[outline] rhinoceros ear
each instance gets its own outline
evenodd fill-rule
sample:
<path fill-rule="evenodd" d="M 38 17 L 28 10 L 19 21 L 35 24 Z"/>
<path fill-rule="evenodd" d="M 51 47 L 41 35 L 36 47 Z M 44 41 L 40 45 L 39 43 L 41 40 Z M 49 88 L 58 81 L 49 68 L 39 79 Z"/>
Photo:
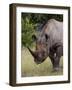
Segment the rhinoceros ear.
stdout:
<path fill-rule="evenodd" d="M 34 41 L 38 40 L 37 39 L 36 35 L 32 35 L 33 42 Z"/>
<path fill-rule="evenodd" d="M 45 34 L 46 42 L 49 38 L 49 35 Z"/>

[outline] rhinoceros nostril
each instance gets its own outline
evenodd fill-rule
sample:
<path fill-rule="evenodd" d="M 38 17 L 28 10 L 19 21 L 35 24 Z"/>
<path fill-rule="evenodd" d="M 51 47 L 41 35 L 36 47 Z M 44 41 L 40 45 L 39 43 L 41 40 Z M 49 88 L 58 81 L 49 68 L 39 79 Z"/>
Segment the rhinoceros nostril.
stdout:
<path fill-rule="evenodd" d="M 39 58 L 40 57 L 43 55 L 39 54 Z"/>

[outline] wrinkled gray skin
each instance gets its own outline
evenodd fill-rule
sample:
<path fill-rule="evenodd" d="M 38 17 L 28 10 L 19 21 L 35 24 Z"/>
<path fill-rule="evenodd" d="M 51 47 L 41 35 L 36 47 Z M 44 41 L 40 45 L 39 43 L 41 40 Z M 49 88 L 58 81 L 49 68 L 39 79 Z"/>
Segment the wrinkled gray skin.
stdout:
<path fill-rule="evenodd" d="M 44 60 L 45 62 L 45 59 L 49 56 L 51 60 L 53 67 L 54 70 L 57 71 L 58 71 L 60 67 L 59 65 L 60 59 L 60 57 L 63 56 L 63 23 L 55 20 L 56 19 L 50 19 L 44 26 L 42 30 L 39 34 L 38 36 L 33 35 L 32 39 L 33 37 L 33 40 L 37 41 L 36 42 L 36 49 L 37 50 L 33 51 L 29 48 L 28 48 L 30 52 L 34 58 L 34 60 L 37 64 L 41 64 Z"/>

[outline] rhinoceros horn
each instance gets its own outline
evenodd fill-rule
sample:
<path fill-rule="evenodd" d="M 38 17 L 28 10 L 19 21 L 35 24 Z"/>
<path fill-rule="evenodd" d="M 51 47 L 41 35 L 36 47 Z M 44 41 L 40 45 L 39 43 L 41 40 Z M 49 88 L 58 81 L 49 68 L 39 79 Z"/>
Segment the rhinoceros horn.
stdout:
<path fill-rule="evenodd" d="M 36 53 L 33 51 L 28 47 L 27 47 L 33 57 L 36 58 Z"/>

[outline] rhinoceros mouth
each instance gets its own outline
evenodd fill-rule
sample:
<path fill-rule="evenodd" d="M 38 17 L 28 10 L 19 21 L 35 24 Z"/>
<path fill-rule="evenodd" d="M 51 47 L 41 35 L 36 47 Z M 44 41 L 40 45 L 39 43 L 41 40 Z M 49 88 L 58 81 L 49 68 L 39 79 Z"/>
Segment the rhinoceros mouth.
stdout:
<path fill-rule="evenodd" d="M 37 65 L 42 63 L 46 60 L 44 59 L 43 58 L 40 62 L 38 59 L 34 59 L 34 60 Z"/>
<path fill-rule="evenodd" d="M 44 62 L 47 57 L 38 57 L 37 52 L 32 51 L 28 46 L 28 49 L 31 54 L 34 58 L 34 60 L 36 64 L 40 64 Z"/>

